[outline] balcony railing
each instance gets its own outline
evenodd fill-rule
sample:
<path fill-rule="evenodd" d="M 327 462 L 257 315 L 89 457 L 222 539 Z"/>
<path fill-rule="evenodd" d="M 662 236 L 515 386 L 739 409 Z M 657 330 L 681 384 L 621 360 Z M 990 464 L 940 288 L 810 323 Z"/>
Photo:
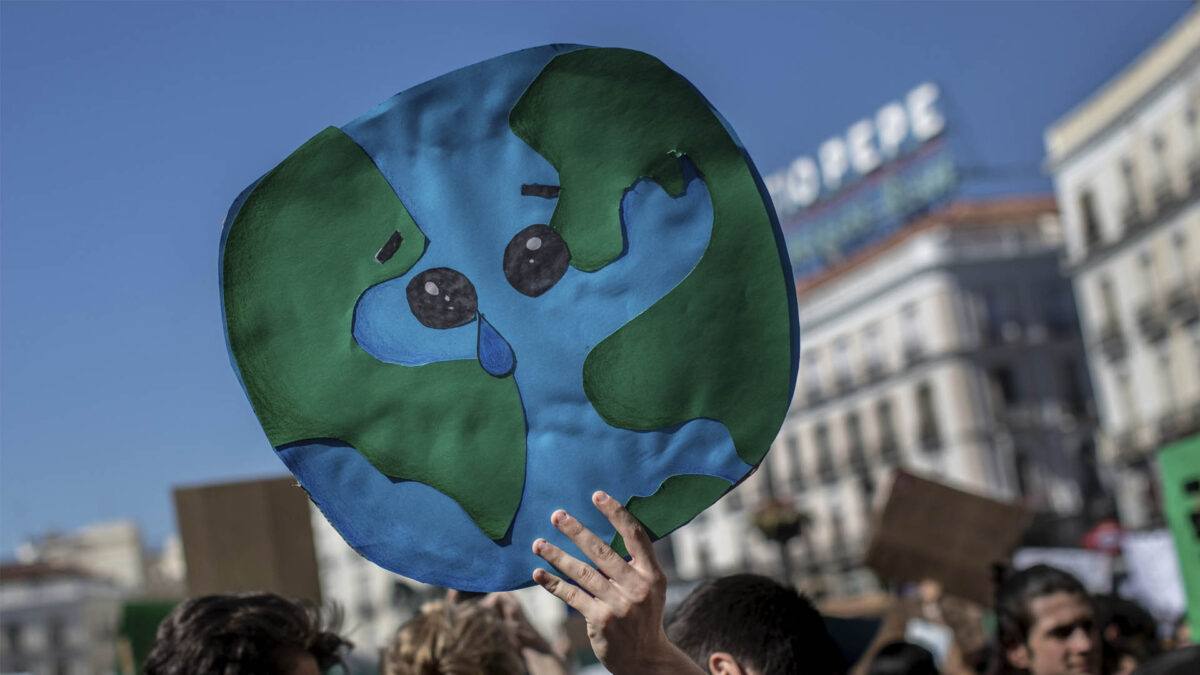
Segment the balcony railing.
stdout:
<path fill-rule="evenodd" d="M 908 342 L 904 345 L 904 358 L 907 365 L 911 367 L 916 365 L 925 359 L 925 351 L 923 347 L 920 343 L 914 341 Z"/>
<path fill-rule="evenodd" d="M 870 382 L 877 382 L 883 379 L 886 374 L 886 370 L 882 362 L 877 359 L 871 359 L 866 366 L 866 371 L 867 377 Z"/>
<path fill-rule="evenodd" d="M 1142 216 L 1139 208 L 1135 199 L 1131 198 L 1123 205 L 1121 212 L 1121 221 L 1126 232 L 1133 232 L 1143 227 L 1146 223 Z"/>
<path fill-rule="evenodd" d="M 1147 300 L 1139 306 L 1136 313 L 1139 328 L 1147 341 L 1157 342 L 1166 336 L 1166 323 L 1161 306 L 1153 300 Z"/>
<path fill-rule="evenodd" d="M 885 462 L 894 464 L 900 462 L 900 451 L 899 446 L 894 437 L 884 437 L 879 444 L 879 457 Z"/>
<path fill-rule="evenodd" d="M 1102 326 L 1099 332 L 1099 345 L 1104 354 L 1111 360 L 1117 360 L 1123 358 L 1126 353 L 1126 343 L 1124 335 L 1118 323 L 1114 321 L 1110 321 Z"/>
<path fill-rule="evenodd" d="M 1195 293 L 1188 282 L 1182 282 L 1168 292 L 1166 304 L 1168 313 L 1177 320 L 1188 325 L 1200 318 L 1200 306 Z"/>
<path fill-rule="evenodd" d="M 1168 180 L 1162 179 L 1155 184 L 1154 189 L 1155 204 L 1157 209 L 1164 210 L 1168 208 L 1174 204 L 1177 198 L 1176 194 Z"/>
<path fill-rule="evenodd" d="M 853 390 L 854 386 L 853 377 L 848 373 L 839 373 L 836 380 L 836 384 L 837 390 L 840 395 L 846 394 Z"/>
<path fill-rule="evenodd" d="M 868 466 L 864 447 L 861 445 L 852 445 L 849 450 L 849 466 L 854 471 L 860 473 L 866 470 Z"/>
<path fill-rule="evenodd" d="M 918 446 L 923 450 L 928 452 L 937 450 L 942 447 L 942 441 L 940 433 L 937 427 L 931 422 L 925 422 L 920 427 L 918 433 Z"/>

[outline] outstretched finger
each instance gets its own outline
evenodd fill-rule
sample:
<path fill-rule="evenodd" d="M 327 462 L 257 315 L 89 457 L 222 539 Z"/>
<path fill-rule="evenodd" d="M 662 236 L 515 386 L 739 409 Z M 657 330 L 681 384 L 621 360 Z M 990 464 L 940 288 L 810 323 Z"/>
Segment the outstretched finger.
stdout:
<path fill-rule="evenodd" d="M 599 602 L 581 589 L 568 583 L 543 569 L 538 568 L 533 571 L 532 577 L 534 581 L 546 590 L 578 611 L 586 618 L 596 617 L 599 607 Z"/>
<path fill-rule="evenodd" d="M 558 510 L 551 517 L 552 523 L 576 545 L 595 565 L 599 571 L 622 587 L 628 587 L 638 581 L 636 573 L 623 558 L 606 543 L 580 522 L 564 511 Z"/>
<path fill-rule="evenodd" d="M 641 524 L 621 503 L 602 491 L 598 491 L 593 494 L 593 502 L 608 519 L 623 538 L 626 549 L 633 559 L 633 565 L 641 567 L 644 571 L 657 573 L 661 571 L 649 536 Z"/>
<path fill-rule="evenodd" d="M 610 603 L 616 600 L 618 593 L 608 578 L 586 563 L 565 552 L 560 548 L 542 539 L 536 539 L 533 545 L 534 552 L 552 565 L 588 593 L 602 600 Z"/>

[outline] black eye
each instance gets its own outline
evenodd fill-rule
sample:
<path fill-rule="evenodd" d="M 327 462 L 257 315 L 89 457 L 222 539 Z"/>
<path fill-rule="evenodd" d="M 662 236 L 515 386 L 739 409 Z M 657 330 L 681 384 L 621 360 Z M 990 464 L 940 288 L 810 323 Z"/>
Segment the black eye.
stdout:
<path fill-rule="evenodd" d="M 545 225 L 535 224 L 524 229 L 514 236 L 505 249 L 503 263 L 504 274 L 511 285 L 521 293 L 531 297 L 537 297 L 555 285 L 566 271 L 570 257 L 566 243 L 557 232 Z"/>
<path fill-rule="evenodd" d="M 474 319 L 477 311 L 477 297 L 474 287 L 466 276 L 450 268 L 431 268 L 420 273 L 411 280 L 406 289 L 406 294 L 411 310 L 420 323 L 430 328 L 441 329 L 453 328 L 468 323 Z"/>

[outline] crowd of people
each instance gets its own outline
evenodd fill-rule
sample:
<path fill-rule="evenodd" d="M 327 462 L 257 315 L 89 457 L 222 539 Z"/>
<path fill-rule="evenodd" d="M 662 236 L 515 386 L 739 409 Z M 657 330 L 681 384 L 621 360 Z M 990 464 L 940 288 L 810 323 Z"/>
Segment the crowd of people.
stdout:
<path fill-rule="evenodd" d="M 616 675 L 786 675 L 795 674 L 932 675 L 947 671 L 929 649 L 905 640 L 876 645 L 855 664 L 848 664 L 821 614 L 806 597 L 790 587 L 761 575 L 741 574 L 713 579 L 697 587 L 669 616 L 665 616 L 667 582 L 645 530 L 621 504 L 599 491 L 592 500 L 623 538 L 630 557 L 624 558 L 567 512 L 555 511 L 550 522 L 590 558 L 582 561 L 541 538 L 533 542 L 533 550 L 562 576 L 538 568 L 532 580 L 585 617 L 590 645 L 602 665 Z M 992 675 L 1177 675 L 1200 673 L 1200 646 L 1181 644 L 1165 651 L 1152 617 L 1132 603 L 1115 597 L 1092 597 L 1074 576 L 1056 568 L 1040 565 L 996 577 L 995 634 L 977 670 Z M 251 674 L 314 675 L 331 671 L 353 645 L 337 632 L 337 617 L 324 616 L 312 603 L 290 601 L 270 593 L 201 596 L 181 603 L 162 623 L 144 669 L 146 675 Z M 476 595 L 450 591 L 443 600 L 426 604 L 418 615 L 400 627 L 382 656 L 383 675 L 566 675 L 568 664 L 534 628 L 511 593 Z"/>

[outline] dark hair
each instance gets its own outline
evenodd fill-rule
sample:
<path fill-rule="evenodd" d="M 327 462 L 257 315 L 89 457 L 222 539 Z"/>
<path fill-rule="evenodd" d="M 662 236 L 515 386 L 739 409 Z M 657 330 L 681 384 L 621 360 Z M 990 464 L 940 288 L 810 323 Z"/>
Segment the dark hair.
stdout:
<path fill-rule="evenodd" d="M 938 670 L 932 653 L 925 648 L 908 642 L 899 641 L 890 643 L 878 650 L 873 658 L 867 671 L 867 675 L 938 675 Z"/>
<path fill-rule="evenodd" d="M 1061 569 L 1039 564 L 1017 572 L 1003 580 L 997 589 L 995 610 L 997 623 L 997 638 L 1002 651 L 1026 643 L 1034 619 L 1030 605 L 1034 599 L 1058 593 L 1067 593 L 1079 596 L 1090 603 L 1090 596 L 1077 578 Z"/>
<path fill-rule="evenodd" d="M 283 673 L 290 669 L 297 657 L 304 653 L 312 654 L 320 669 L 325 670 L 340 662 L 339 651 L 352 645 L 331 629 L 323 629 L 321 613 L 314 603 L 306 601 L 293 602 L 271 593 L 246 593 L 240 594 L 202 596 L 184 601 L 173 610 L 159 626 L 153 646 L 144 666 L 144 675 L 231 675 Z"/>
<path fill-rule="evenodd" d="M 1002 566 L 994 566 L 993 573 L 995 587 L 996 645 L 992 665 L 988 672 L 992 675 L 1002 675 L 1006 673 L 1023 672 L 1009 665 L 1007 653 L 1009 649 L 1026 644 L 1035 619 L 1030 606 L 1034 599 L 1058 593 L 1067 593 L 1079 596 L 1090 604 L 1091 599 L 1081 582 L 1069 573 L 1047 565 L 1039 564 L 1007 576 Z"/>
<path fill-rule="evenodd" d="M 763 675 L 777 675 L 804 672 L 819 675 L 832 675 L 844 672 L 845 667 L 838 648 L 828 633 L 821 616 L 808 600 L 791 588 L 759 575 L 739 574 L 706 582 L 688 596 L 665 624 L 668 638 L 706 671 L 707 660 L 714 652 L 728 652 L 741 666 L 752 668 Z"/>

